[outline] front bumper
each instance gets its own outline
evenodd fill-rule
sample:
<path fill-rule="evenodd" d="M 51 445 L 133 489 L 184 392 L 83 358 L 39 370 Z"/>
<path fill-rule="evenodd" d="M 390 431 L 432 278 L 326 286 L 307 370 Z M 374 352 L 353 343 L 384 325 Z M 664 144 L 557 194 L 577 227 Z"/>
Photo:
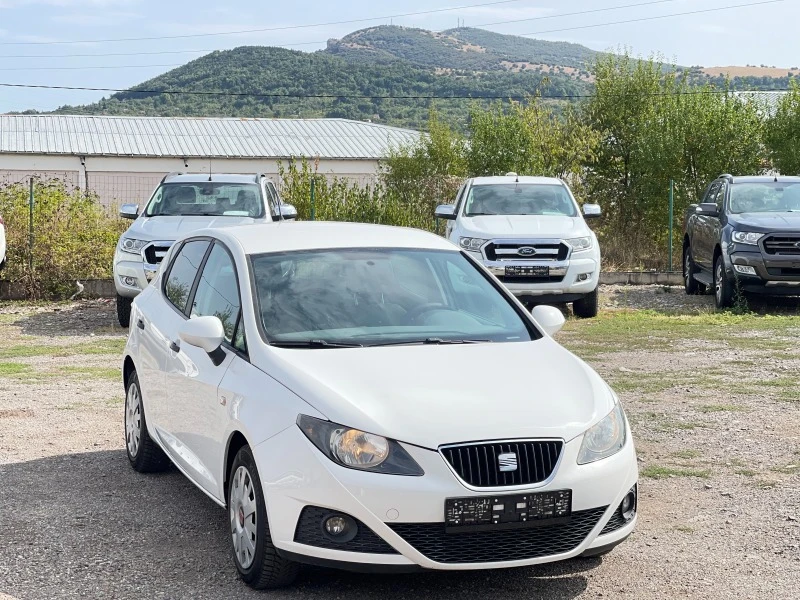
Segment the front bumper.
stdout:
<path fill-rule="evenodd" d="M 733 251 L 728 254 L 727 268 L 730 276 L 736 278 L 744 292 L 780 296 L 800 296 L 800 256 L 773 256 L 765 255 L 758 251 L 741 250 L 738 245 L 732 247 Z M 755 275 L 736 271 L 736 266 L 745 267 L 750 267 L 755 271 Z"/>
<path fill-rule="evenodd" d="M 520 298 L 541 299 L 545 297 L 554 301 L 560 300 L 565 302 L 572 301 L 594 291 L 598 287 L 600 266 L 598 261 L 593 258 L 572 258 L 566 261 L 553 262 L 541 261 L 482 261 L 485 267 L 502 282 L 511 293 Z M 511 278 L 505 276 L 507 267 L 529 267 L 532 266 L 549 266 L 550 278 Z"/>
<path fill-rule="evenodd" d="M 115 253 L 113 267 L 113 276 L 116 292 L 120 296 L 132 298 L 138 295 L 157 275 L 160 264 L 150 264 L 145 260 L 144 256 L 121 251 L 117 249 Z M 131 285 L 131 278 L 135 283 Z"/>
<path fill-rule="evenodd" d="M 411 446 L 403 445 L 426 473 L 420 477 L 391 476 L 343 468 L 323 456 L 295 426 L 290 428 L 254 448 L 254 452 L 265 495 L 272 539 L 278 550 L 289 556 L 312 563 L 337 564 L 356 569 L 365 565 L 390 567 L 401 570 L 412 568 L 455 570 L 515 567 L 569 559 L 594 548 L 611 546 L 625 539 L 635 529 L 636 517 L 619 526 L 609 526 L 622 500 L 638 479 L 636 456 L 630 437 L 623 450 L 614 456 L 592 464 L 579 466 L 576 461 L 582 438 L 564 444 L 563 457 L 552 478 L 543 484 L 526 488 L 494 488 L 479 492 L 468 488 L 458 480 L 438 452 Z M 493 541 L 482 533 L 443 534 L 444 506 L 446 498 L 477 497 L 562 490 L 572 490 L 573 527 L 559 543 L 557 553 L 544 556 L 534 553 L 529 558 L 507 559 L 512 555 L 498 548 L 497 559 L 476 562 L 473 558 L 438 561 L 427 555 L 442 556 L 431 550 L 431 540 L 425 531 L 466 545 Z M 376 540 L 387 545 L 391 552 L 354 552 L 296 542 L 299 521 L 305 507 L 320 507 L 349 515 L 371 530 Z M 540 530 L 538 534 L 559 537 L 561 531 L 546 525 L 538 528 L 503 531 L 505 535 Z M 292 456 L 292 467 L 288 468 L 275 456 Z M 511 545 L 505 536 L 503 542 L 506 549 Z M 600 534 L 608 526 L 607 533 Z"/>

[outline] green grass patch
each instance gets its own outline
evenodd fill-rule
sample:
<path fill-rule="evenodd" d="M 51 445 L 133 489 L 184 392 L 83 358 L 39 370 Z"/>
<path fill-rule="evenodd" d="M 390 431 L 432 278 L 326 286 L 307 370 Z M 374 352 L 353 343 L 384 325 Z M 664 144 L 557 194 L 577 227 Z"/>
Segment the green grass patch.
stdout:
<path fill-rule="evenodd" d="M 754 470 L 746 468 L 738 468 L 734 469 L 734 474 L 748 477 L 753 477 L 757 475 L 757 472 Z"/>
<path fill-rule="evenodd" d="M 7 362 L 0 362 L 0 377 L 18 376 L 29 373 L 31 369 L 30 365 L 21 363 Z"/>
<path fill-rule="evenodd" d="M 108 407 L 119 407 L 123 406 L 124 402 L 124 397 L 115 397 L 113 398 L 109 398 L 104 400 L 104 404 Z"/>
<path fill-rule="evenodd" d="M 687 449 L 688 450 L 683 450 L 671 453 L 671 456 L 677 458 L 684 459 L 688 460 L 697 458 L 701 456 L 701 454 L 699 451 Z"/>
<path fill-rule="evenodd" d="M 4 348 L 0 347 L 0 359 L 7 359 L 43 356 L 62 357 L 85 355 L 119 354 L 124 350 L 126 338 L 102 338 L 92 342 L 83 342 L 71 345 L 57 345 L 39 344 L 35 339 L 27 344 L 18 344 Z"/>
<path fill-rule="evenodd" d="M 800 462 L 795 464 L 790 464 L 785 466 L 775 467 L 769 469 L 774 472 L 791 475 L 795 474 L 800 473 Z"/>
<path fill-rule="evenodd" d="M 98 367 L 84 367 L 68 366 L 61 369 L 59 371 L 69 375 L 99 379 L 103 379 L 114 380 L 121 379 L 122 374 L 120 369 L 116 368 Z"/>
<path fill-rule="evenodd" d="M 639 474 L 643 477 L 654 479 L 662 479 L 674 477 L 693 477 L 706 479 L 710 477 L 710 472 L 706 470 L 702 470 L 685 468 L 679 468 L 655 465 L 652 465 L 642 470 Z"/>
<path fill-rule="evenodd" d="M 748 410 L 745 407 L 737 405 L 703 405 L 698 408 L 699 412 L 706 414 L 710 413 L 731 412 L 740 412 Z"/>
<path fill-rule="evenodd" d="M 695 531 L 692 527 L 684 525 L 679 525 L 674 527 L 675 530 L 680 532 L 683 533 L 691 534 Z"/>

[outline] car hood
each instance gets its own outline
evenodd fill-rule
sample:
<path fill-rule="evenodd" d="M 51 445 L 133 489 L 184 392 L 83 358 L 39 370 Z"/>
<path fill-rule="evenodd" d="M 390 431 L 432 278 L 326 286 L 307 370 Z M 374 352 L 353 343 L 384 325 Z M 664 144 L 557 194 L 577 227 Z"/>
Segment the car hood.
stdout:
<path fill-rule="evenodd" d="M 615 402 L 612 392 L 593 370 L 550 338 L 544 338 L 533 342 L 439 346 L 409 346 L 343 349 L 268 349 L 268 354 L 280 364 L 267 372 L 281 374 L 278 379 L 331 421 L 431 449 L 448 443 L 511 438 L 546 437 L 573 439 L 610 412 Z"/>
<path fill-rule="evenodd" d="M 486 215 L 488 216 L 465 217 L 462 222 L 463 228 L 483 237 L 492 238 L 512 238 L 533 236 L 537 237 L 564 238 L 587 235 L 588 228 L 584 220 L 580 217 L 525 215 Z"/>
<path fill-rule="evenodd" d="M 169 241 L 174 240 L 186 233 L 206 228 L 231 226 L 256 223 L 255 219 L 247 217 L 225 216 L 159 216 L 155 217 L 139 217 L 126 232 L 126 236 L 149 241 L 158 240 Z"/>
<path fill-rule="evenodd" d="M 739 226 L 745 227 L 753 231 L 761 232 L 790 231 L 800 231 L 800 212 L 777 212 L 775 213 L 743 213 L 729 216 L 729 221 Z"/>

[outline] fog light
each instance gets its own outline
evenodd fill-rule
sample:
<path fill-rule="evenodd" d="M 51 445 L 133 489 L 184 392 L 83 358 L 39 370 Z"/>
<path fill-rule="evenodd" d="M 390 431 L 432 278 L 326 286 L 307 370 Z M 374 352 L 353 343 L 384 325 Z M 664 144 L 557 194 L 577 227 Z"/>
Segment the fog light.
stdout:
<path fill-rule="evenodd" d="M 136 278 L 135 277 L 125 276 L 120 276 L 120 280 L 123 284 L 124 285 L 130 287 L 138 287 L 138 283 Z"/>
<path fill-rule="evenodd" d="M 636 486 L 634 486 L 624 498 L 620 506 L 620 512 L 625 521 L 631 520 L 634 516 L 636 512 Z"/>
<path fill-rule="evenodd" d="M 328 518 L 325 522 L 325 529 L 328 534 L 335 537 L 342 535 L 347 532 L 347 522 L 345 518 L 340 516 L 335 516 Z"/>
<path fill-rule="evenodd" d="M 750 266 L 738 265 L 734 265 L 735 271 L 741 274 L 752 275 L 756 275 L 756 271 L 755 271 L 754 267 Z"/>
<path fill-rule="evenodd" d="M 579 274 L 576 279 L 578 282 L 582 282 L 587 281 L 591 279 L 592 275 L 591 273 L 585 273 L 583 274 Z"/>

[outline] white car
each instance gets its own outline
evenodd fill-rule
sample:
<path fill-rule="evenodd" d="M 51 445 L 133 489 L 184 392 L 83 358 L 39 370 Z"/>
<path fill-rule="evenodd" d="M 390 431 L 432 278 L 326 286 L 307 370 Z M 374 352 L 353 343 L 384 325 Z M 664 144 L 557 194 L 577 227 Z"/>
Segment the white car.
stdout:
<path fill-rule="evenodd" d="M 601 217 L 599 205 L 584 204 L 583 216 L 568 186 L 560 178 L 524 177 L 512 173 L 501 177 L 481 177 L 470 179 L 460 188 L 454 205 L 441 205 L 436 210 L 436 217 L 447 220 L 446 237 L 481 261 L 504 285 L 528 307 L 539 304 L 572 302 L 575 315 L 586 318 L 597 316 L 598 308 L 598 288 L 601 264 L 600 250 L 596 236 L 584 219 Z"/>
<path fill-rule="evenodd" d="M 200 231 L 174 245 L 156 279 L 133 302 L 131 329 L 124 355 L 126 453 L 136 471 L 154 471 L 172 461 L 195 485 L 228 512 L 233 559 L 242 579 L 255 589 L 288 585 L 302 562 L 354 570 L 487 569 L 523 566 L 605 553 L 628 537 L 636 526 L 637 460 L 627 421 L 617 396 L 595 371 L 550 338 L 565 322 L 560 310 L 540 305 L 530 313 L 469 255 L 438 236 L 417 230 L 370 225 L 316 222 L 244 226 Z"/>
<path fill-rule="evenodd" d="M 0 271 L 6 266 L 6 241 L 5 224 L 2 215 L 0 215 Z"/>
<path fill-rule="evenodd" d="M 129 327 L 132 300 L 143 290 L 154 277 L 165 254 L 176 239 L 192 231 L 205 228 L 269 222 L 296 218 L 297 212 L 293 207 L 282 202 L 274 185 L 265 175 L 207 174 L 188 174 L 176 173 L 165 176 L 140 215 L 138 204 L 122 205 L 120 215 L 135 221 L 120 239 L 115 252 L 113 267 L 118 320 L 121 326 Z"/>

